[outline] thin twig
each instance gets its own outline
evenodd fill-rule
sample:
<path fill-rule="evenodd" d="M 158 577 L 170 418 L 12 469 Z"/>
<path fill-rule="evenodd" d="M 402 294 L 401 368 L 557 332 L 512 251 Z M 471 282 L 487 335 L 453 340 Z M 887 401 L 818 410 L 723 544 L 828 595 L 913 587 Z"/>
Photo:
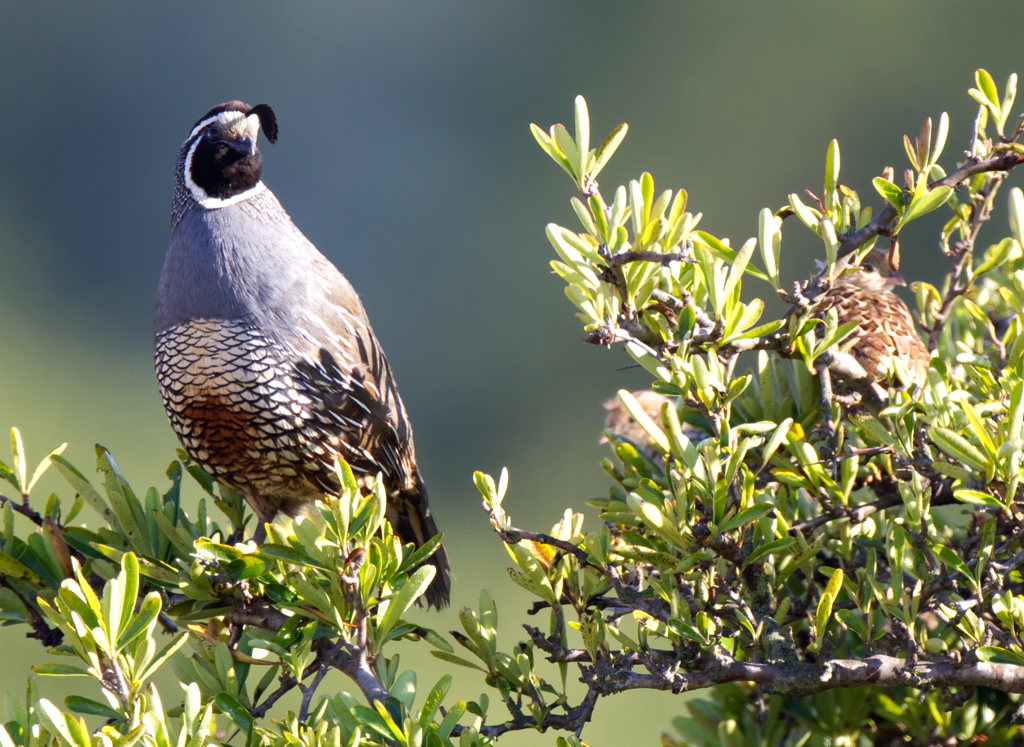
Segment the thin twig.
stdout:
<path fill-rule="evenodd" d="M 33 605 L 29 603 L 5 577 L 0 576 L 0 585 L 12 592 L 24 606 L 29 616 L 33 632 L 25 635 L 26 637 L 39 639 L 44 646 L 51 647 L 59 645 L 63 640 L 63 634 L 58 628 L 50 628 L 46 622 Z"/>
<path fill-rule="evenodd" d="M 11 506 L 12 510 L 28 518 L 39 527 L 43 526 L 44 520 L 43 516 L 36 511 L 32 509 L 25 503 L 14 500 L 0 493 L 0 504 L 6 503 Z"/>
<path fill-rule="evenodd" d="M 531 532 L 513 527 L 505 522 L 499 511 L 491 508 L 487 503 L 483 501 L 483 508 L 488 514 L 495 530 L 506 544 L 515 545 L 525 540 L 558 548 L 573 555 L 584 565 L 588 565 L 589 554 L 583 549 L 569 542 L 555 538 L 547 534 Z"/>

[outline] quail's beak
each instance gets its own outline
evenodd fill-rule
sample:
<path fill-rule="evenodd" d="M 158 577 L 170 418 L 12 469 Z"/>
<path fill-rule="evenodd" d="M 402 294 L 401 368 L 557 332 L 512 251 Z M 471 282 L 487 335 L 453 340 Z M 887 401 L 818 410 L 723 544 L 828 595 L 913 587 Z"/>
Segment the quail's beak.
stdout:
<path fill-rule="evenodd" d="M 231 148 L 243 152 L 249 155 L 254 155 L 256 148 L 255 139 L 246 133 L 237 137 L 229 138 L 224 142 Z"/>
<path fill-rule="evenodd" d="M 888 283 L 893 286 L 906 286 L 907 284 L 905 280 L 899 272 L 892 270 L 888 278 Z"/>

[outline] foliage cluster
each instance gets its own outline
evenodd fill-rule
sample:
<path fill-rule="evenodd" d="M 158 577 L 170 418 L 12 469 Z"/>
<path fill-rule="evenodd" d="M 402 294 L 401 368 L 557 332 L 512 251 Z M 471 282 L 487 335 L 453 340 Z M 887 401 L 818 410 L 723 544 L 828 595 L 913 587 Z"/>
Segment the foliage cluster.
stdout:
<path fill-rule="evenodd" d="M 454 641 L 407 619 L 433 576 L 425 560 L 438 545 L 402 546 L 385 520 L 386 497 L 380 482 L 362 495 L 346 464 L 337 465 L 344 494 L 326 497 L 317 514 L 272 527 L 266 544 L 245 541 L 251 515 L 238 493 L 217 485 L 183 455 L 167 469 L 170 489 L 137 495 L 104 449 L 97 447 L 100 490 L 56 450 L 29 476 L 20 437 L 13 431 L 13 465 L 0 471 L 18 495 L 3 498 L 0 613 L 7 624 L 24 624 L 58 659 L 35 666 L 38 675 L 91 677 L 103 700 L 69 697 L 62 708 L 40 697 L 32 680 L 24 704 L 8 694 L 2 746 L 219 745 L 485 745 L 516 729 L 563 730 L 559 746 L 575 745 L 601 697 L 633 689 L 684 691 L 714 687 L 712 700 L 691 701 L 676 726 L 686 744 L 931 744 L 982 737 L 995 744 L 1012 742 L 1018 733 L 1011 720 L 1024 690 L 1024 516 L 1018 506 L 1024 438 L 1024 195 L 1016 188 L 1009 195 L 1010 235 L 981 249 L 976 243 L 1004 178 L 1024 157 L 1024 115 L 1011 127 L 1016 77 L 1011 75 L 1002 98 L 985 70 L 969 93 L 980 105 L 964 160 L 947 172 L 940 164 L 949 124 L 945 114 L 905 141 L 910 164 L 898 185 L 891 168 L 873 181 L 884 207 L 876 211 L 839 180 L 840 147 L 828 146 L 822 195 L 760 212 L 758 235 L 738 247 L 698 229 L 684 190 L 657 193 L 649 173 L 604 197 L 595 179 L 626 135 L 625 124 L 591 150 L 587 106 L 577 98 L 574 136 L 562 125 L 533 132 L 540 145 L 570 176 L 583 197 L 571 201 L 581 229 L 547 226 L 558 272 L 593 344 L 621 343 L 670 401 L 650 414 L 625 390 L 618 397 L 648 437 L 638 444 L 609 429 L 617 461 L 602 462 L 613 483 L 608 496 L 592 501 L 601 522 L 589 531 L 571 508 L 548 534 L 514 527 L 504 509 L 509 477 L 474 476 L 492 523 L 514 562 L 509 577 L 536 597 L 531 613 L 547 611 L 548 624 L 505 651 L 497 645 L 497 610 L 485 591 L 478 610 L 463 609 Z M 897 358 L 883 387 L 848 365 L 849 325 L 840 325 L 826 298 L 841 258 L 885 246 L 894 262 L 917 217 L 939 209 L 948 211 L 937 245 L 950 268 L 941 286 L 915 283 L 916 313 L 934 356 L 924 386 L 910 386 Z M 388 647 L 400 639 L 422 640 L 443 661 L 480 670 L 490 694 L 451 703 L 447 674 L 424 693 Z M 824 262 L 819 273 L 787 290 L 780 281 L 782 229 L 786 221 L 821 238 Z M 31 491 L 50 465 L 67 480 L 75 496 L 38 501 Z M 184 699 L 165 709 L 151 677 L 168 666 L 185 688 Z M 746 280 L 788 304 L 784 317 L 763 323 L 763 300 L 743 300 Z M 187 471 L 207 495 L 193 519 L 181 508 L 181 484 Z M 318 692 L 332 669 L 345 673 L 365 698 Z M 299 710 L 272 719 L 270 707 L 293 690 L 302 695 Z M 93 529 L 71 524 L 87 504 L 102 523 Z M 99 717 L 103 725 L 92 731 L 80 715 Z M 494 720 L 491 695 L 508 711 Z M 210 501 L 226 519 L 210 518 Z"/>

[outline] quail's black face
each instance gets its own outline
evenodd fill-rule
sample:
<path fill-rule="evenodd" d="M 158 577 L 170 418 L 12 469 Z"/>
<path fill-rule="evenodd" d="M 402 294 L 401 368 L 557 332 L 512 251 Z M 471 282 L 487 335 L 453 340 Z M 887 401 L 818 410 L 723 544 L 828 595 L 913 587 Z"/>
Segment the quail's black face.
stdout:
<path fill-rule="evenodd" d="M 234 101 L 215 107 L 196 123 L 182 149 L 181 169 L 183 181 L 197 202 L 206 207 L 221 207 L 244 197 L 259 185 L 262 165 L 260 153 L 256 147 L 256 141 L 261 125 L 270 143 L 276 142 L 277 132 L 276 116 L 267 104 L 250 107 L 242 102 Z"/>

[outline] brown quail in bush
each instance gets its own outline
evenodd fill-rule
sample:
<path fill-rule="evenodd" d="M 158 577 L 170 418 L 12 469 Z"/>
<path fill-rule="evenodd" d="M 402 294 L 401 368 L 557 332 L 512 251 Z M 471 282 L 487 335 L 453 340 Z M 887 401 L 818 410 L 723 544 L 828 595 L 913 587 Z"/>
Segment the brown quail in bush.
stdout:
<path fill-rule="evenodd" d="M 849 348 L 849 353 L 865 370 L 875 382 L 885 368 L 886 358 L 892 357 L 900 362 L 908 374 L 912 383 L 922 385 L 925 381 L 931 355 L 919 337 L 911 314 L 905 303 L 892 291 L 893 286 L 907 285 L 896 268 L 892 267 L 887 253 L 876 249 L 866 255 L 858 268 L 848 269 L 854 258 L 853 253 L 836 263 L 836 280 L 826 296 L 837 311 L 839 324 L 854 321 L 860 326 L 840 345 Z"/>

